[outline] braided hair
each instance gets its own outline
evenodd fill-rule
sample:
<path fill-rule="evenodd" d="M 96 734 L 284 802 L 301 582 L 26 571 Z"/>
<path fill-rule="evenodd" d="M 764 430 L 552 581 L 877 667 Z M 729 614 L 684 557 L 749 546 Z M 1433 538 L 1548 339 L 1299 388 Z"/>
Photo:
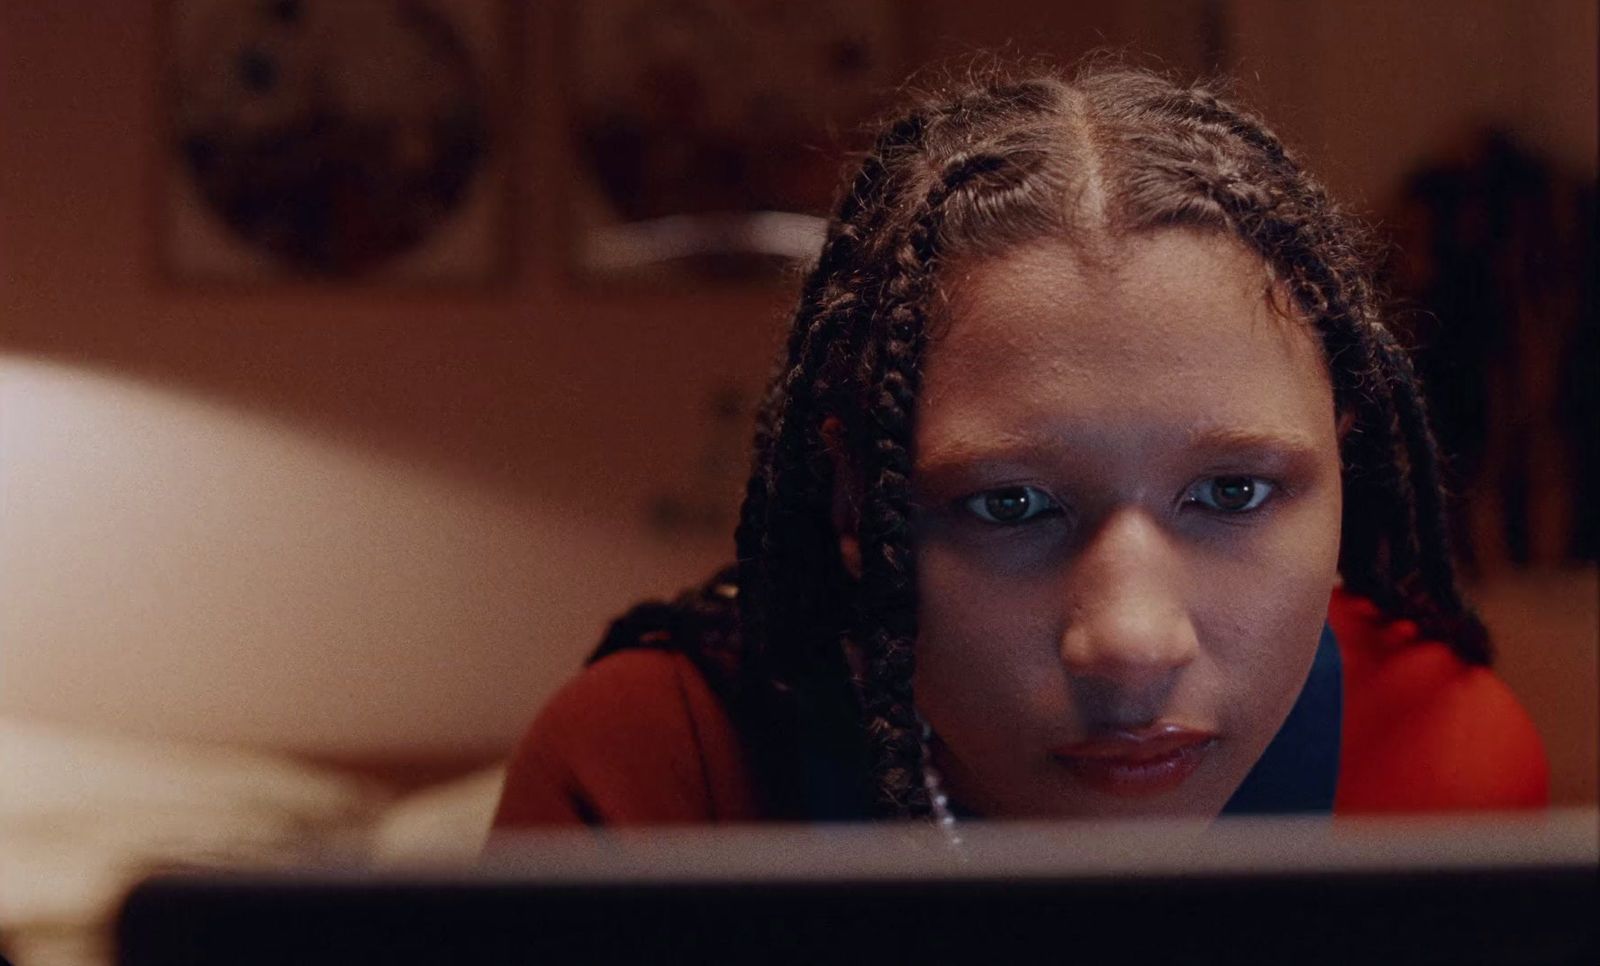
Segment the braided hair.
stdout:
<path fill-rule="evenodd" d="M 884 816 L 928 815 L 930 805 L 921 780 L 925 750 L 912 697 L 917 607 L 910 488 L 917 400 L 930 323 L 939 309 L 941 266 L 996 255 L 1030 240 L 1061 237 L 1090 248 L 1096 241 L 1177 226 L 1232 237 L 1260 256 L 1268 273 L 1270 297 L 1287 298 L 1319 337 L 1330 370 L 1336 409 L 1350 427 L 1341 438 L 1345 498 L 1339 564 L 1346 587 L 1450 646 L 1469 663 L 1489 662 L 1488 635 L 1458 590 L 1448 541 L 1438 451 L 1412 364 L 1381 318 L 1366 237 L 1258 117 L 1206 86 L 1180 86 L 1149 72 L 1092 66 L 1071 77 L 994 78 L 927 95 L 882 130 L 837 204 L 819 259 L 805 280 L 781 360 L 758 415 L 752 468 L 736 533 L 737 565 L 655 615 L 692 649 L 713 644 L 712 665 L 731 691 L 793 686 L 853 673 L 877 812 Z M 832 513 L 836 485 L 854 493 L 861 558 L 858 575 L 844 565 Z M 615 625 L 602 652 L 640 634 L 641 609 Z M 836 463 L 823 427 L 829 421 L 851 479 L 836 481 Z"/>

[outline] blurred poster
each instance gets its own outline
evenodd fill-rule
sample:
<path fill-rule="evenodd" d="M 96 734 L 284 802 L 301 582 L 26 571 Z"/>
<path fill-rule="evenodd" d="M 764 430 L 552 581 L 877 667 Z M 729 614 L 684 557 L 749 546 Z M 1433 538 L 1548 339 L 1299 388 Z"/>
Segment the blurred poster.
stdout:
<path fill-rule="evenodd" d="M 794 259 L 810 257 L 820 245 L 823 223 L 848 150 L 863 147 L 863 128 L 884 106 L 910 64 L 903 4 L 881 0 L 764 0 L 596 0 L 572 5 L 565 99 L 576 167 L 574 260 L 581 274 L 606 278 L 763 277 Z"/>
<path fill-rule="evenodd" d="M 248 283 L 294 280 L 477 283 L 499 274 L 507 266 L 505 100 L 510 93 L 508 33 L 501 0 L 170 0 L 166 22 L 166 141 L 158 203 L 163 271 L 182 281 Z"/>

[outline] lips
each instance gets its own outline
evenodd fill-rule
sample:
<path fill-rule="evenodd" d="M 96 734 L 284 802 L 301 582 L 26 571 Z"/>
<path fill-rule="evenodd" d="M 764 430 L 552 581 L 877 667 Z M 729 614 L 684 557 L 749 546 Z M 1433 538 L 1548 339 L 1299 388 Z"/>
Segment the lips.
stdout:
<path fill-rule="evenodd" d="M 1218 739 L 1215 733 L 1175 724 L 1159 722 L 1153 725 L 1136 729 L 1123 729 L 1099 734 L 1088 740 L 1051 749 L 1051 755 L 1084 784 L 1099 791 L 1120 797 L 1148 797 L 1162 794 L 1176 788 L 1193 774 Z"/>

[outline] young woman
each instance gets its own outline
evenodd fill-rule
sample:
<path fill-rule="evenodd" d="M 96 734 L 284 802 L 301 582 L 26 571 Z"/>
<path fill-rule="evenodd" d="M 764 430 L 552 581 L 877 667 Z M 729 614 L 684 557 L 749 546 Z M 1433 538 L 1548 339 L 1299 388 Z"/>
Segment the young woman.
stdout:
<path fill-rule="evenodd" d="M 497 826 L 930 817 L 1214 816 L 1224 811 L 1372 811 L 1532 807 L 1545 801 L 1546 761 L 1529 719 L 1490 670 L 1486 632 L 1458 592 L 1444 531 L 1437 455 L 1411 365 L 1382 322 L 1358 230 L 1257 118 L 1209 91 L 1138 72 L 1089 70 L 1069 81 L 1049 76 L 976 85 L 926 101 L 886 127 L 843 194 L 818 262 L 806 280 L 784 356 L 760 414 L 734 567 L 674 602 L 642 605 L 616 622 L 585 671 L 540 714 L 511 764 Z"/>

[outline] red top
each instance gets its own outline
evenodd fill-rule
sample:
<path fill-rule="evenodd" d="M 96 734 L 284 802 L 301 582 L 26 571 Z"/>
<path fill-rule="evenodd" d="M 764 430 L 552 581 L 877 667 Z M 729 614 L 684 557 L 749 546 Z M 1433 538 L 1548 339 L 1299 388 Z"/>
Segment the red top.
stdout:
<path fill-rule="evenodd" d="M 1548 805 L 1548 763 L 1536 728 L 1511 691 L 1488 668 L 1464 665 L 1444 643 L 1420 639 L 1414 621 L 1386 619 L 1370 601 L 1335 589 L 1328 618 L 1340 646 L 1344 678 L 1344 706 L 1339 776 L 1334 812 L 1340 814 L 1522 809 Z"/>
<path fill-rule="evenodd" d="M 538 716 L 513 756 L 495 822 L 497 828 L 593 823 L 623 825 L 756 821 L 766 817 L 736 725 L 699 670 L 681 653 L 641 648 L 608 655 L 559 691 Z M 1530 719 L 1507 687 L 1489 669 L 1465 665 L 1442 643 L 1419 639 L 1414 621 L 1385 619 L 1369 601 L 1335 589 L 1328 618 L 1339 643 L 1344 675 L 1340 770 L 1334 809 L 1336 815 L 1537 808 L 1548 804 L 1548 766 L 1541 741 Z"/>

